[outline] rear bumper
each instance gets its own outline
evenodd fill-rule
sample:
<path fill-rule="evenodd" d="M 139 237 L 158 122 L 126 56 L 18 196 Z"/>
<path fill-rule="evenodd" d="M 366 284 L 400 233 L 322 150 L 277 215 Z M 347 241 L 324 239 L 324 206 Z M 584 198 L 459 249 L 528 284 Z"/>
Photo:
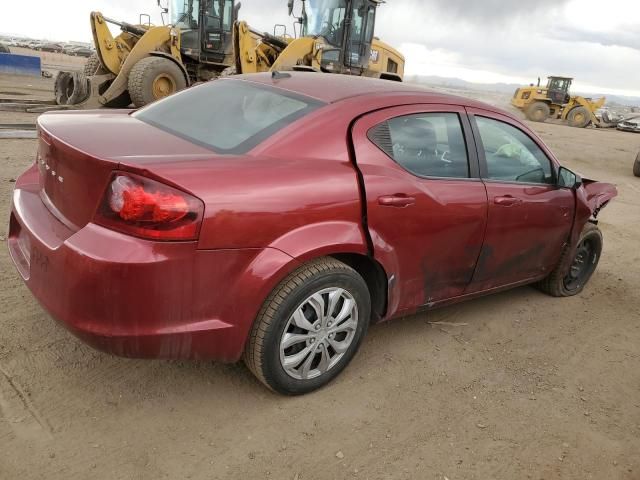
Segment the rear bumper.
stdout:
<path fill-rule="evenodd" d="M 36 298 L 53 317 L 85 342 L 100 350 L 121 356 L 141 358 L 208 359 L 226 362 L 239 361 L 252 323 L 269 291 L 293 266 L 293 259 L 279 250 L 255 249 L 202 251 L 196 248 L 196 243 L 159 243 L 133 238 L 90 223 L 76 233 L 58 221 L 47 209 L 40 199 L 37 185 L 18 185 L 13 198 L 8 245 L 11 257 L 25 282 Z"/>

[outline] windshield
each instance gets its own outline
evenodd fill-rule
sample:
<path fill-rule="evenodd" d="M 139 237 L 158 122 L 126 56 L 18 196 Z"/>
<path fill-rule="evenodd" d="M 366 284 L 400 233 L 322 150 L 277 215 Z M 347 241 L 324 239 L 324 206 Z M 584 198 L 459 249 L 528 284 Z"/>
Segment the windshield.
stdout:
<path fill-rule="evenodd" d="M 194 143 L 224 154 L 244 154 L 280 130 L 322 105 L 319 101 L 267 86 L 244 81 L 226 79 L 208 83 L 198 87 L 188 89 L 152 104 L 134 113 L 135 118 Z"/>
<path fill-rule="evenodd" d="M 181 29 L 198 29 L 199 7 L 199 0 L 170 0 L 169 6 L 170 20 L 171 24 Z"/>
<path fill-rule="evenodd" d="M 552 78 L 549 81 L 548 88 L 549 90 L 564 91 L 568 91 L 572 81 L 568 79 Z"/>
<path fill-rule="evenodd" d="M 343 31 L 346 12 L 346 0 L 307 0 L 306 5 L 307 21 L 303 31 L 303 36 L 322 36 L 334 46 L 342 46 Z"/>

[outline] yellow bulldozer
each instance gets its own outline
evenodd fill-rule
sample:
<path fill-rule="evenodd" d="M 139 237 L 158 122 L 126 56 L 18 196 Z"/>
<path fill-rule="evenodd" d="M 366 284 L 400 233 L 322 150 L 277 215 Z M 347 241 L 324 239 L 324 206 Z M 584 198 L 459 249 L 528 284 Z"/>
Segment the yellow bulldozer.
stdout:
<path fill-rule="evenodd" d="M 154 26 L 149 23 L 135 25 L 110 19 L 97 12 L 91 13 L 91 24 L 96 52 L 87 62 L 83 72 L 60 72 L 55 81 L 56 102 L 61 105 L 90 108 L 103 106 L 112 107 L 143 106 L 194 84 L 238 73 L 296 70 L 339 73 L 402 81 L 404 70 L 404 56 L 374 36 L 376 12 L 383 0 L 302 0 L 301 16 L 295 18 L 294 31 L 299 24 L 300 36 L 287 34 L 286 29 L 279 35 L 259 32 L 237 18 L 241 4 L 232 0 L 173 0 L 163 12 L 169 15 L 169 25 Z M 120 26 L 121 33 L 114 38 L 108 24 Z M 288 0 L 289 14 L 293 15 L 294 1 Z"/>
<path fill-rule="evenodd" d="M 524 112 L 527 119 L 537 122 L 544 122 L 548 119 L 556 119 L 566 121 L 571 127 L 584 128 L 590 125 L 603 126 L 595 114 L 598 109 L 602 108 L 606 101 L 604 97 L 596 101 L 579 96 L 571 96 L 570 91 L 573 79 L 568 77 L 550 76 L 546 87 L 540 87 L 540 79 L 537 86 L 532 85 L 517 89 L 511 101 L 512 105 Z"/>

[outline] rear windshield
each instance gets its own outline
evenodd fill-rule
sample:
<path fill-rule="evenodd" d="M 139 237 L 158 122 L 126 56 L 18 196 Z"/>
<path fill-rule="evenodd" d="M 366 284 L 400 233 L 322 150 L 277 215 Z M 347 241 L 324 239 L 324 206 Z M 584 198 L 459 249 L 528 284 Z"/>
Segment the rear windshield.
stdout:
<path fill-rule="evenodd" d="M 278 131 L 323 105 L 320 101 L 267 86 L 239 80 L 226 80 L 211 81 L 199 87 L 191 88 L 150 105 L 134 113 L 135 118 L 170 133 L 223 154 L 244 154 Z"/>

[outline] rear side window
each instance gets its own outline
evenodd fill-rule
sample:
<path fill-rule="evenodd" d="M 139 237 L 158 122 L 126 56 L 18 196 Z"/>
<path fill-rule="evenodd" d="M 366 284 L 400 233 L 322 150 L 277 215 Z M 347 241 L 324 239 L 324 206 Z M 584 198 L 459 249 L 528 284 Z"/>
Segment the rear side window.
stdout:
<path fill-rule="evenodd" d="M 275 133 L 323 105 L 321 102 L 264 85 L 260 85 L 238 80 L 218 80 L 195 88 L 191 88 L 150 105 L 134 113 L 135 118 L 168 132 L 223 154 L 244 154 Z"/>
<path fill-rule="evenodd" d="M 405 169 L 416 176 L 425 177 L 452 178 L 469 178 L 469 164 L 466 144 L 459 116 L 455 113 L 425 113 L 393 118 L 374 128 L 369 132 L 369 138 L 380 148 Z"/>

